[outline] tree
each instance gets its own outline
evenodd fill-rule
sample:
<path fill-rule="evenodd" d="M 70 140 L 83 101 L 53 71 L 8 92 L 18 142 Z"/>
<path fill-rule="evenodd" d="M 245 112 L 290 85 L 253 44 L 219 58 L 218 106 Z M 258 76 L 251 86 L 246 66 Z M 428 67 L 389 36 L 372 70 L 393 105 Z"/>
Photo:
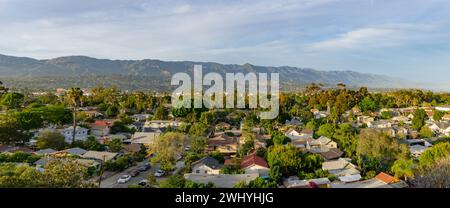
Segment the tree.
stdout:
<path fill-rule="evenodd" d="M 31 135 L 18 128 L 18 127 L 17 123 L 16 123 L 9 118 L 5 118 L 0 120 L 0 143 L 3 144 L 23 144 L 26 142 L 30 140 Z"/>
<path fill-rule="evenodd" d="M 46 164 L 43 175 L 44 182 L 44 186 L 48 188 L 76 188 L 93 187 L 94 185 L 86 181 L 88 175 L 87 174 L 88 168 L 78 162 L 74 159 L 68 158 L 63 158 L 59 159 L 53 158 Z"/>
<path fill-rule="evenodd" d="M 83 148 L 85 148 L 87 150 L 100 151 L 104 151 L 105 149 L 104 145 L 100 144 L 93 136 L 89 136 L 85 142 L 84 141 Z"/>
<path fill-rule="evenodd" d="M 196 136 L 205 136 L 207 133 L 209 126 L 203 123 L 199 122 L 196 123 L 195 122 L 189 130 L 189 135 Z"/>
<path fill-rule="evenodd" d="M 364 112 L 375 111 L 377 108 L 375 101 L 369 96 L 365 96 L 367 97 L 364 97 L 362 101 L 361 101 L 359 105 L 362 112 Z"/>
<path fill-rule="evenodd" d="M 158 107 L 155 112 L 154 119 L 157 120 L 166 120 L 168 117 L 168 113 L 167 109 L 163 106 L 162 105 Z"/>
<path fill-rule="evenodd" d="M 363 129 L 359 137 L 357 145 L 356 153 L 358 158 L 358 162 L 360 166 L 363 170 L 363 172 L 374 170 L 378 172 L 385 171 L 389 170 L 393 162 L 398 159 L 403 159 L 409 157 L 409 150 L 407 146 L 403 144 L 399 144 L 396 139 L 390 137 L 382 132 L 375 129 Z"/>
<path fill-rule="evenodd" d="M 407 182 L 408 178 L 409 178 L 413 177 L 414 173 L 414 161 L 410 159 L 399 159 L 394 162 L 391 168 L 391 172 L 395 174 L 393 175 L 397 178 L 402 178 L 406 180 Z"/>
<path fill-rule="evenodd" d="M 431 165 L 429 165 L 425 168 L 420 168 L 416 173 L 412 182 L 413 185 L 418 188 L 450 188 L 450 155 L 445 157 L 441 158 L 436 161 Z"/>
<path fill-rule="evenodd" d="M 389 111 L 385 111 L 381 112 L 381 118 L 384 119 L 391 119 L 392 117 L 392 113 Z"/>
<path fill-rule="evenodd" d="M 332 138 L 335 132 L 336 127 L 335 126 L 334 124 L 330 124 L 326 123 L 328 124 L 324 124 L 320 126 L 318 131 L 317 134 L 319 136 L 325 136 L 329 138 Z"/>
<path fill-rule="evenodd" d="M 127 133 L 131 131 L 130 128 L 129 128 L 121 121 L 115 121 L 111 127 L 111 131 L 110 129 L 111 134 L 122 133 L 120 132 L 124 133 Z"/>
<path fill-rule="evenodd" d="M 277 183 L 281 181 L 283 175 L 279 166 L 277 165 L 273 165 L 275 166 L 271 166 L 269 173 L 269 177 L 271 181 L 277 182 Z"/>
<path fill-rule="evenodd" d="M 425 120 L 427 116 L 425 110 L 421 109 L 417 109 L 414 113 L 414 117 L 412 121 L 412 128 L 416 130 L 420 130 L 425 124 Z"/>
<path fill-rule="evenodd" d="M 119 111 L 120 110 L 116 107 L 118 106 L 113 105 L 109 105 L 107 108 L 105 113 L 107 117 L 113 117 L 117 115 Z"/>
<path fill-rule="evenodd" d="M 52 148 L 53 149 L 60 150 L 64 149 L 67 145 L 65 141 L 65 137 L 61 134 L 59 132 L 53 131 L 45 131 L 41 133 L 37 139 L 37 148 L 40 149 Z"/>
<path fill-rule="evenodd" d="M 118 138 L 115 138 L 107 144 L 108 147 L 110 151 L 114 152 L 118 152 L 122 150 L 123 148 L 122 144 L 122 140 Z"/>
<path fill-rule="evenodd" d="M 184 152 L 186 143 L 188 142 L 188 137 L 180 133 L 173 132 L 169 132 L 161 136 L 154 141 L 153 149 L 156 154 L 156 156 L 152 162 L 159 162 L 163 165 L 173 165 L 178 157 Z"/>
<path fill-rule="evenodd" d="M 192 136 L 190 138 L 190 150 L 195 153 L 200 154 L 204 152 L 207 144 L 207 139 L 206 137 Z"/>
<path fill-rule="evenodd" d="M 301 166 L 302 160 L 300 156 L 300 153 L 295 146 L 289 144 L 285 146 L 281 145 L 277 145 L 269 147 L 268 152 L 268 157 L 267 155 L 269 166 L 271 167 L 275 166 L 279 166 L 280 170 L 283 175 L 295 175 L 300 170 Z"/>
<path fill-rule="evenodd" d="M 351 124 L 347 123 L 344 123 L 339 125 L 334 134 L 332 138 L 334 138 L 338 145 L 344 152 L 347 157 L 353 157 L 356 151 L 357 141 L 357 131 Z"/>
<path fill-rule="evenodd" d="M 24 95 L 19 93 L 14 92 L 10 92 L 5 94 L 1 97 L 0 104 L 0 105 L 4 106 L 7 109 L 16 109 L 20 107 L 24 100 Z"/>
<path fill-rule="evenodd" d="M 423 153 L 420 155 L 419 160 L 419 165 L 424 168 L 431 165 L 434 165 L 436 161 L 440 160 L 441 159 L 450 156 L 450 142 L 441 142 L 443 143 L 439 143 L 428 149 Z"/>
<path fill-rule="evenodd" d="M 437 122 L 440 122 L 445 115 L 446 113 L 442 111 L 434 110 L 433 111 L 433 120 Z"/>
<path fill-rule="evenodd" d="M 83 93 L 81 89 L 79 88 L 72 88 L 68 91 L 67 96 L 67 98 L 70 104 L 73 108 L 73 128 L 72 143 L 76 141 L 75 140 L 77 121 L 76 119 L 77 117 L 77 108 L 81 105 L 81 101 L 83 96 Z"/>
<path fill-rule="evenodd" d="M 434 136 L 434 135 L 433 131 L 427 126 L 425 125 L 421 128 L 420 132 L 420 136 L 423 138 L 430 138 Z"/>

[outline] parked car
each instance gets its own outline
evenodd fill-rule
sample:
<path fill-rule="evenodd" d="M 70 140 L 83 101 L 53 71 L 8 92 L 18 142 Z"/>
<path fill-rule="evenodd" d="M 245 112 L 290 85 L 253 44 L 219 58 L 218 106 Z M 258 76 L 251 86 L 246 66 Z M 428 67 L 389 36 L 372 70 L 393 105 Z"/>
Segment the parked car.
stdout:
<path fill-rule="evenodd" d="M 165 171 L 164 171 L 160 169 L 156 171 L 155 174 L 156 177 L 161 177 L 165 175 Z"/>
<path fill-rule="evenodd" d="M 133 177 L 135 177 L 139 175 L 140 171 L 138 170 L 133 170 L 129 172 L 129 176 L 130 175 Z"/>
<path fill-rule="evenodd" d="M 151 168 L 150 164 L 145 164 L 141 166 L 137 169 L 141 172 L 143 172 L 149 170 Z"/>
<path fill-rule="evenodd" d="M 141 180 L 138 184 L 140 186 L 144 187 L 148 187 L 149 185 L 148 184 L 148 180 L 144 179 L 145 180 Z"/>
<path fill-rule="evenodd" d="M 132 177 L 129 175 L 122 175 L 118 180 L 117 182 L 120 184 L 126 183 L 126 182 L 130 181 Z"/>

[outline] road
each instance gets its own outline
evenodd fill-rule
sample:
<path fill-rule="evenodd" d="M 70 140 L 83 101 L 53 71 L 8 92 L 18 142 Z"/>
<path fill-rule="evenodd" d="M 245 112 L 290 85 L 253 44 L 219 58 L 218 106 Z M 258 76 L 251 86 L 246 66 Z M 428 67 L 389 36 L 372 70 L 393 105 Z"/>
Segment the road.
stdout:
<path fill-rule="evenodd" d="M 129 168 L 121 172 L 115 174 L 107 178 L 104 178 L 101 183 L 100 188 L 128 188 L 128 186 L 133 184 L 137 184 L 142 180 L 147 179 L 150 173 L 155 171 L 159 169 L 159 164 L 156 164 L 152 165 L 150 169 L 144 172 L 141 172 L 138 176 L 134 177 L 132 177 L 132 179 L 126 183 L 122 184 L 117 183 L 117 181 L 122 175 L 126 175 L 131 171 L 137 169 L 141 166 L 149 162 L 149 159 L 147 159 L 141 162 L 140 162 L 135 166 Z M 176 164 L 176 171 L 179 170 L 184 167 L 184 163 L 180 162 Z M 166 176 L 162 177 L 156 177 L 156 181 L 159 183 L 160 181 L 164 180 L 168 177 Z"/>

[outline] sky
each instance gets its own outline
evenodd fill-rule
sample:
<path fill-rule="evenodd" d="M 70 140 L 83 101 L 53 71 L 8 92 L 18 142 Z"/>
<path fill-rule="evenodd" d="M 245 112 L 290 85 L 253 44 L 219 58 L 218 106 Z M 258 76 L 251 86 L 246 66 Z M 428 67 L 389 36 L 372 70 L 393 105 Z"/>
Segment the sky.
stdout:
<path fill-rule="evenodd" d="M 241 64 L 248 63 L 267 66 L 291 66 L 321 70 L 348 70 L 366 73 L 381 74 L 415 81 L 441 83 L 447 83 L 450 78 L 450 1 L 446 0 L 256 0 L 150 0 L 10 0 L 0 0 L 0 54 L 30 57 L 44 59 L 70 55 L 84 55 L 98 58 L 119 59 L 146 59 L 206 61 L 228 64 Z"/>

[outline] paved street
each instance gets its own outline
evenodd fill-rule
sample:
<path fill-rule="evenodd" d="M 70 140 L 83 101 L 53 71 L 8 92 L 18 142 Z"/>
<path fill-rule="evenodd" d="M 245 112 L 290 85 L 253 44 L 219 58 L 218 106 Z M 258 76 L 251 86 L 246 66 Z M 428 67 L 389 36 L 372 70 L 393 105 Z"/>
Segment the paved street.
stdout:
<path fill-rule="evenodd" d="M 152 165 L 150 169 L 144 172 L 141 172 L 138 176 L 134 177 L 132 177 L 132 179 L 126 183 L 122 184 L 117 183 L 117 180 L 121 177 L 119 176 L 130 174 L 128 173 L 132 171 L 147 163 L 148 163 L 149 159 L 147 159 L 134 166 L 129 168 L 119 173 L 117 173 L 109 177 L 102 180 L 100 188 L 126 188 L 130 185 L 139 183 L 142 180 L 147 179 L 150 173 L 155 171 L 159 169 L 159 164 Z M 184 163 L 180 162 L 179 161 L 176 165 L 176 172 L 184 167 Z M 168 177 L 167 176 L 163 176 L 165 177 L 156 177 L 157 183 L 163 180 Z"/>

